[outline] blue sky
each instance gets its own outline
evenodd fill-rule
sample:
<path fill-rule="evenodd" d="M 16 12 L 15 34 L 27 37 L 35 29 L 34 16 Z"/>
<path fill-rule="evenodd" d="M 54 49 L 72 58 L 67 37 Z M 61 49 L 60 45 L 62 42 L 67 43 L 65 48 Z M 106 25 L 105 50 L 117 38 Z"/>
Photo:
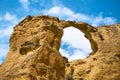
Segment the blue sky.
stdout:
<path fill-rule="evenodd" d="M 77 22 L 81 21 L 86 22 L 96 27 L 97 26 L 107 24 L 114 24 L 120 22 L 120 12 L 119 8 L 120 0 L 0 0 L 0 62 L 1 64 L 4 60 L 9 49 L 9 38 L 12 32 L 13 32 L 13 28 L 14 26 L 28 15 L 37 16 L 35 15 L 43 14 L 47 15 L 56 16 L 60 18 L 60 19 L 69 20 L 76 20 Z M 69 58 L 69 61 L 76 59 L 82 59 L 87 57 L 92 50 L 91 49 L 89 41 L 86 39 L 85 38 L 83 33 L 82 33 L 78 30 L 72 27 L 64 29 L 65 33 L 62 38 L 62 41 L 60 50 L 61 54 Z M 72 37 L 69 35 L 73 35 Z"/>

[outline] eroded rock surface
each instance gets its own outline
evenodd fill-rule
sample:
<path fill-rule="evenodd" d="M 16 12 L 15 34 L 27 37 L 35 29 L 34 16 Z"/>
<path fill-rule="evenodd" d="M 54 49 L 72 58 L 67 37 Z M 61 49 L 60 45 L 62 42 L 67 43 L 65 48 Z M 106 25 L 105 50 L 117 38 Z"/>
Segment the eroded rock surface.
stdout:
<path fill-rule="evenodd" d="M 0 67 L 0 80 L 65 80 L 65 73 L 66 75 L 70 75 L 72 76 L 74 80 L 120 80 L 120 33 L 120 24 L 114 25 L 112 28 L 111 26 L 105 27 L 101 27 L 95 28 L 85 23 L 81 22 L 68 21 L 60 20 L 57 18 L 48 16 L 40 15 L 39 16 L 31 17 L 33 16 L 28 16 L 22 21 L 17 25 L 14 27 L 14 31 L 10 39 L 10 48 L 8 54 L 4 63 Z M 86 38 L 90 41 L 93 52 L 91 54 L 87 59 L 83 60 L 77 60 L 70 62 L 67 61 L 67 58 L 61 56 L 60 52 L 59 51 L 60 46 L 61 38 L 63 34 L 63 29 L 68 27 L 72 26 L 78 29 L 84 33 Z"/>
<path fill-rule="evenodd" d="M 79 60 L 75 60 L 66 64 L 66 75 L 70 75 L 72 76 L 74 80 L 120 80 L 120 45 L 119 47 L 120 43 L 120 24 L 115 24 L 117 25 L 107 26 L 98 27 L 96 32 L 91 33 L 91 36 L 94 41 L 95 41 L 97 48 L 96 52 L 91 54 L 87 59 Z"/>

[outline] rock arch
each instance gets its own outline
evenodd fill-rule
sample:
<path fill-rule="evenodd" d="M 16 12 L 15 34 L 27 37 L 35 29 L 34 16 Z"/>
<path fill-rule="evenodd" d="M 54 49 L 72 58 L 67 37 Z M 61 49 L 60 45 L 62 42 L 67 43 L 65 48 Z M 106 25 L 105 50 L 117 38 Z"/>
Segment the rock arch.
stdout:
<path fill-rule="evenodd" d="M 67 61 L 67 59 L 66 58 L 61 56 L 59 52 L 61 39 L 63 34 L 63 29 L 72 26 L 78 29 L 84 33 L 86 38 L 90 41 L 93 52 L 90 54 L 94 54 L 95 55 L 87 59 L 91 60 L 87 62 L 83 61 L 79 62 L 79 64 L 85 63 L 84 65 L 88 64 L 87 65 L 87 67 L 85 67 L 83 71 L 86 71 L 85 74 L 87 72 L 86 77 L 90 76 L 88 79 L 91 80 L 96 80 L 101 76 L 97 76 L 99 73 L 102 77 L 101 73 L 103 72 L 103 74 L 108 76 L 109 75 L 113 76 L 114 75 L 108 73 L 108 74 L 105 72 L 114 71 L 110 73 L 113 73 L 119 71 L 120 71 L 119 64 L 117 60 L 119 57 L 120 43 L 118 39 L 120 31 L 120 26 L 118 23 L 117 27 L 105 27 L 95 28 L 86 23 L 82 22 L 69 21 L 59 20 L 58 18 L 49 16 L 39 15 L 40 16 L 31 17 L 33 16 L 28 16 L 22 21 L 14 27 L 14 31 L 10 38 L 10 48 L 5 61 L 0 67 L 0 80 L 38 80 L 42 79 L 49 80 L 63 80 L 65 79 L 64 74 L 65 76 L 65 65 Z M 107 58 L 107 57 L 112 58 L 116 64 L 115 66 L 117 67 L 115 71 L 113 70 L 114 66 L 108 67 L 102 67 L 105 69 L 99 70 L 99 72 L 93 75 L 95 75 L 96 76 L 92 77 L 90 75 L 91 63 L 94 64 L 91 68 L 95 68 L 93 70 L 97 70 L 99 68 L 98 64 L 102 66 L 102 64 L 96 63 L 95 61 L 101 62 L 101 60 L 105 60 L 101 63 L 105 63 L 106 66 L 109 60 Z M 33 44 L 28 45 L 24 45 L 26 41 L 28 41 Z M 119 79 L 115 75 L 112 80 Z M 106 78 L 105 76 L 103 80 L 109 80 L 112 78 Z M 21 55 L 21 50 L 22 49 L 23 54 L 25 50 L 25 54 Z M 109 63 L 114 65 L 113 62 Z M 96 60 L 96 57 L 100 58 Z M 99 55 L 100 56 L 96 56 L 96 54 Z M 26 49 L 30 48 L 29 49 L 29 50 Z M 101 56 L 105 55 L 104 56 L 104 57 Z"/>
<path fill-rule="evenodd" d="M 66 28 L 70 26 L 77 28 L 79 30 L 84 33 L 86 38 L 90 41 L 93 52 L 92 51 L 93 55 L 97 50 L 98 49 L 97 44 L 93 38 L 92 37 L 92 32 L 96 32 L 98 30 L 94 27 L 93 27 L 86 23 L 81 22 L 67 21 L 61 21 L 61 25 L 64 25 L 61 27 Z"/>
<path fill-rule="evenodd" d="M 64 80 L 65 68 L 65 64 L 67 61 L 67 59 L 62 57 L 60 53 L 59 52 L 61 39 L 63 34 L 63 29 L 68 27 L 71 26 L 72 26 L 78 29 L 84 33 L 86 38 L 90 41 L 92 48 L 93 51 L 92 54 L 96 52 L 97 50 L 97 45 L 93 38 L 92 37 L 92 33 L 97 31 L 97 29 L 85 23 L 81 22 L 68 21 L 60 20 L 58 18 L 47 16 L 41 15 L 33 17 L 29 16 L 28 16 L 22 21 L 17 25 L 14 27 L 14 31 L 10 39 L 10 49 L 8 53 L 7 57 L 4 63 L 1 68 L 0 73 L 0 80 L 8 79 L 11 80 L 15 79 L 16 80 L 22 80 L 23 78 L 27 80 L 29 80 L 36 79 L 36 80 L 44 78 L 44 79 L 49 80 Z M 8 64 L 10 68 L 7 69 L 8 73 L 5 73 L 4 69 L 6 68 L 3 66 L 7 66 Z M 25 43 L 26 42 L 33 43 L 29 45 L 24 45 Z M 16 62 L 18 65 L 15 66 Z M 24 74 L 26 75 L 21 75 Z"/>

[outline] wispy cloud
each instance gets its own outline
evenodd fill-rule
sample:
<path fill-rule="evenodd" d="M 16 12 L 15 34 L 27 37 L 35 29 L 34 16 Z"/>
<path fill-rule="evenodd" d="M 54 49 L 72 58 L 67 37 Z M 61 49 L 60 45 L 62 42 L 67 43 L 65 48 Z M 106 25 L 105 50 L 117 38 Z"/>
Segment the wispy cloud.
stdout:
<path fill-rule="evenodd" d="M 71 20 L 75 20 L 85 22 L 90 24 L 94 26 L 97 26 L 103 24 L 115 24 L 116 23 L 116 19 L 112 17 L 103 17 L 101 13 L 98 14 L 98 16 L 88 15 L 81 13 L 76 13 L 70 9 L 66 7 L 62 6 L 55 6 L 49 9 L 44 10 L 43 13 L 47 15 L 50 15 L 59 17 L 60 19 Z"/>
<path fill-rule="evenodd" d="M 54 7 L 53 7 L 48 10 L 44 10 L 43 13 L 47 15 L 50 15 L 59 17 L 60 19 L 71 20 L 78 20 L 80 17 L 80 20 L 89 20 L 88 16 L 87 16 L 83 14 L 77 13 L 73 13 L 75 12 L 70 9 L 66 7 L 62 6 L 56 6 Z"/>
<path fill-rule="evenodd" d="M 0 31 L 0 38 L 4 37 L 6 37 L 4 36 L 9 37 L 13 30 L 13 28 L 18 21 L 17 17 L 16 16 L 11 14 L 8 12 L 6 12 L 5 15 L 4 14 L 2 19 L 4 20 L 0 22 L 2 23 L 3 21 L 4 23 L 3 22 L 4 26 L 6 28 L 2 29 L 3 26 L 1 24 L 0 28 L 1 26 Z"/>
<path fill-rule="evenodd" d="M 0 64 L 2 64 L 7 54 L 8 49 L 8 45 L 4 44 L 0 44 Z"/>
<path fill-rule="evenodd" d="M 89 55 L 85 55 L 87 54 L 81 51 L 82 50 L 78 50 L 72 49 L 74 50 L 72 54 L 68 51 L 70 50 L 67 50 L 60 48 L 60 52 L 62 56 L 64 56 L 68 58 L 68 61 L 71 61 L 77 59 L 84 59 Z"/>
<path fill-rule="evenodd" d="M 3 30 L 4 29 L 0 29 L 0 38 L 5 37 L 9 37 L 12 32 L 13 32 L 13 29 L 12 25 L 8 27 Z"/>
<path fill-rule="evenodd" d="M 17 19 L 16 15 L 9 13 L 11 12 L 6 12 L 3 16 L 2 18 L 1 16 L 2 20 L 0 22 L 1 23 L 0 30 L 0 65 L 4 60 L 8 51 L 8 45 L 9 47 L 8 41 L 9 43 L 9 38 L 12 32 L 13 32 L 13 28 L 15 25 L 16 24 L 17 24 L 19 20 Z M 3 25 L 2 26 L 2 24 L 3 24 Z"/>
<path fill-rule="evenodd" d="M 16 24 L 17 20 L 16 16 L 11 14 L 8 12 L 6 12 L 3 18 L 5 21 L 9 21 L 14 24 L 15 22 Z"/>
<path fill-rule="evenodd" d="M 101 12 L 99 15 L 95 17 L 94 15 L 93 19 L 91 16 L 91 21 L 93 21 L 89 23 L 92 23 L 90 24 L 94 26 L 105 25 L 115 24 L 116 23 L 116 19 L 112 17 L 103 17 Z"/>
<path fill-rule="evenodd" d="M 71 57 L 70 55 L 69 61 L 71 61 L 77 59 L 85 59 L 88 55 L 87 56 L 83 54 L 86 54 L 84 53 L 79 50 L 75 50 L 75 51 Z"/>
<path fill-rule="evenodd" d="M 19 1 L 22 5 L 25 10 L 28 11 L 29 9 L 30 2 L 27 0 L 19 0 Z"/>

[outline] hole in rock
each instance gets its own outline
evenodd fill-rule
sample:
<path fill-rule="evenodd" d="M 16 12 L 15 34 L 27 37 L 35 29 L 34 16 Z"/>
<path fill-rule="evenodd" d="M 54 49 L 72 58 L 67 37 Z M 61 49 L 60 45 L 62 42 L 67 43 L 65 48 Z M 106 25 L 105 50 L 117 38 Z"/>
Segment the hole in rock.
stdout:
<path fill-rule="evenodd" d="M 90 53 L 92 52 L 91 45 L 88 39 L 84 37 L 85 34 L 78 29 L 73 27 L 69 27 L 64 29 L 64 33 L 62 37 L 61 42 L 60 50 L 59 50 L 62 55 L 63 56 L 67 57 L 69 61 L 71 61 L 77 59 L 84 59 L 89 56 Z"/>

